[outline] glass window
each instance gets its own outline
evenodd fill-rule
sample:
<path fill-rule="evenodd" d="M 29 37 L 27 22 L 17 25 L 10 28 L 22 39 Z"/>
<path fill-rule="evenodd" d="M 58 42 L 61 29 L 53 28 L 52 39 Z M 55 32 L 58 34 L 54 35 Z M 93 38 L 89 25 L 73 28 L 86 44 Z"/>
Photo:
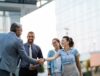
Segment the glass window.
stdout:
<path fill-rule="evenodd" d="M 6 1 L 4 0 L 0 0 L 1 1 Z"/>
<path fill-rule="evenodd" d="M 13 11 L 0 11 L 0 32 L 8 32 L 10 28 L 11 23 L 16 22 L 20 22 L 20 10 L 19 12 Z"/>
<path fill-rule="evenodd" d="M 0 16 L 0 32 L 4 31 L 3 30 L 3 16 Z"/>
<path fill-rule="evenodd" d="M 10 2 L 17 3 L 20 1 L 18 0 L 5 0 L 6 2 Z"/>
<path fill-rule="evenodd" d="M 6 23 L 7 27 L 6 25 L 6 29 L 8 32 L 11 24 L 11 23 L 16 22 L 20 22 L 20 12 L 7 11 L 5 13 L 6 19 Z"/>
<path fill-rule="evenodd" d="M 24 3 L 29 4 L 36 4 L 37 0 L 24 0 Z"/>
<path fill-rule="evenodd" d="M 3 16 L 3 11 L 0 11 L 0 16 Z"/>
<path fill-rule="evenodd" d="M 0 0 L 1 2 L 5 2 L 16 3 L 22 3 L 25 4 L 23 3 L 28 4 L 36 4 L 37 0 Z"/>

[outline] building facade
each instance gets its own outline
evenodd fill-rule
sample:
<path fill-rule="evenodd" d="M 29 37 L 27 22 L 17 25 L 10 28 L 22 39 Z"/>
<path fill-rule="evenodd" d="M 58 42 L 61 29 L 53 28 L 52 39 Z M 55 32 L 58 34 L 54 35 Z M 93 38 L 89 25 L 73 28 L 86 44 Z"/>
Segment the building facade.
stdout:
<path fill-rule="evenodd" d="M 100 0 L 55 0 L 56 4 L 56 9 L 57 29 L 56 28 L 58 35 L 59 39 L 60 38 L 64 35 L 68 35 L 72 37 L 74 39 L 75 43 L 75 47 L 78 48 L 79 52 L 83 53 L 84 52 L 100 51 L 99 42 L 100 44 Z"/>
<path fill-rule="evenodd" d="M 10 27 L 11 23 L 16 22 L 20 23 L 18 22 L 20 22 L 20 18 L 33 11 L 36 9 L 37 9 L 36 4 L 36 0 L 0 0 L 0 32 L 8 32 Z"/>
<path fill-rule="evenodd" d="M 11 23 L 16 22 L 20 23 L 18 22 L 20 22 L 20 18 L 32 12 L 37 9 L 50 2 L 51 1 L 53 0 L 0 0 L 0 33 L 4 32 L 8 32 L 10 27 Z"/>

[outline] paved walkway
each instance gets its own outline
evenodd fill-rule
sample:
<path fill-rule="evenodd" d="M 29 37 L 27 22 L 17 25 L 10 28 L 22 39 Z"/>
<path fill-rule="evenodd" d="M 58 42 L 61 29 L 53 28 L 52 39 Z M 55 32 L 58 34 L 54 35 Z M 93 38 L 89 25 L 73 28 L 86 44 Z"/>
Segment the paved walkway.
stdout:
<path fill-rule="evenodd" d="M 46 69 L 44 73 L 39 73 L 38 76 L 48 76 L 47 71 Z"/>
<path fill-rule="evenodd" d="M 38 76 L 47 76 L 47 73 L 39 73 Z"/>

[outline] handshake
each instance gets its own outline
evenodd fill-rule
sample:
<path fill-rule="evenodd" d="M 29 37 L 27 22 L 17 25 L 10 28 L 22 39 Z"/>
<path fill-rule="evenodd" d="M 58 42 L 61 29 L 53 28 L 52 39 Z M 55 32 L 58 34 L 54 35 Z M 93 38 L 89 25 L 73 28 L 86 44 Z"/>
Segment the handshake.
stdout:
<path fill-rule="evenodd" d="M 43 63 L 47 60 L 43 58 L 41 58 L 37 60 L 37 63 L 40 64 L 45 64 Z"/>

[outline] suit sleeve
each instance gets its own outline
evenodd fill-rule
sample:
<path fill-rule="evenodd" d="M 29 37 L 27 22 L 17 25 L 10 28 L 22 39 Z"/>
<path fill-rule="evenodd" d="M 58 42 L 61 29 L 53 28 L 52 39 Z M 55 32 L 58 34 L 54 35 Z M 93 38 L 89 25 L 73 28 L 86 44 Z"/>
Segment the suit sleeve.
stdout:
<path fill-rule="evenodd" d="M 41 50 L 39 46 L 35 46 L 37 47 L 38 54 L 37 55 L 38 58 L 43 58 L 43 55 Z M 38 70 L 41 66 L 41 64 L 35 64 L 34 67 Z"/>
<path fill-rule="evenodd" d="M 43 58 L 43 55 L 41 50 L 39 46 L 37 47 L 38 49 L 38 58 Z"/>
<path fill-rule="evenodd" d="M 18 39 L 16 42 L 17 51 L 19 55 L 21 58 L 22 59 L 26 61 L 27 62 L 31 63 L 32 64 L 36 64 L 37 60 L 32 58 L 29 58 L 24 50 L 25 50 L 24 47 L 23 43 L 21 39 Z"/>

